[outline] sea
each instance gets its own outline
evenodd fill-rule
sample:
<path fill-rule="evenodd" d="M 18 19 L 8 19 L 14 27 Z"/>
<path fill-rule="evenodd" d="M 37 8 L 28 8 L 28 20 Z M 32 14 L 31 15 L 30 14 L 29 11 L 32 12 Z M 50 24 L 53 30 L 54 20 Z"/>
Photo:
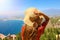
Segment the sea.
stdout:
<path fill-rule="evenodd" d="M 5 35 L 12 34 L 17 34 L 21 32 L 21 29 L 24 24 L 25 23 L 21 20 L 9 20 L 3 21 L 5 20 L 0 20 L 0 33 Z"/>

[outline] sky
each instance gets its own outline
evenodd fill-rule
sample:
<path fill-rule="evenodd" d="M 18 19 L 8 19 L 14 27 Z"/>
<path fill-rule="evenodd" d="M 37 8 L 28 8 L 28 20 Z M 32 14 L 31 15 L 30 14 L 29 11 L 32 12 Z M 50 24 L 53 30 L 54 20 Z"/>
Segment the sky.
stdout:
<path fill-rule="evenodd" d="M 24 12 L 27 8 L 34 7 L 42 11 L 48 9 L 60 9 L 60 0 L 0 0 L 0 18 L 10 17 L 14 16 L 12 17 L 17 16 L 23 16 L 24 14 Z"/>

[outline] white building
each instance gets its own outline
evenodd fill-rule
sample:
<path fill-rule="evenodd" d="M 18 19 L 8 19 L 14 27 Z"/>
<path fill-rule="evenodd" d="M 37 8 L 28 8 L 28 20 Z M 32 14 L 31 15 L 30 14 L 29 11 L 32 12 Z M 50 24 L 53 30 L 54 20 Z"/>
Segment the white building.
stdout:
<path fill-rule="evenodd" d="M 9 33 L 7 36 L 7 39 L 10 40 L 15 40 L 16 39 L 16 35 L 14 34 L 10 35 Z"/>
<path fill-rule="evenodd" d="M 60 34 L 58 35 L 56 35 L 56 40 L 60 40 Z"/>
<path fill-rule="evenodd" d="M 0 38 L 3 40 L 6 36 L 0 33 Z"/>
<path fill-rule="evenodd" d="M 13 39 L 14 40 L 16 39 L 16 35 L 14 34 L 11 35 L 11 36 Z"/>

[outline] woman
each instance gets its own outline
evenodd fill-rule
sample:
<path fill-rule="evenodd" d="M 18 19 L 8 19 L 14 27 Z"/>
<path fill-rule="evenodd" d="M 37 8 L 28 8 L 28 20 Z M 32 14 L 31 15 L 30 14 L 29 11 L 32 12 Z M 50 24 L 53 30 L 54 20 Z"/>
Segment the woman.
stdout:
<path fill-rule="evenodd" d="M 25 25 L 23 25 L 21 33 L 22 37 L 22 40 L 39 40 L 39 39 L 43 33 L 45 28 L 48 23 L 49 19 L 50 18 L 35 8 L 31 8 L 27 9 L 28 10 L 24 13 L 26 14 L 24 20 Z"/>

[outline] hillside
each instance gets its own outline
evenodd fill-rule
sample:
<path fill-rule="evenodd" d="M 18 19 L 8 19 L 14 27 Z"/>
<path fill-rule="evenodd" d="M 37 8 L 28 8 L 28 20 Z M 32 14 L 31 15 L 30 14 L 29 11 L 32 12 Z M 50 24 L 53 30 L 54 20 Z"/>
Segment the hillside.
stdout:
<path fill-rule="evenodd" d="M 60 9 L 47 9 L 42 11 L 44 12 L 44 13 L 50 16 L 60 16 Z"/>

